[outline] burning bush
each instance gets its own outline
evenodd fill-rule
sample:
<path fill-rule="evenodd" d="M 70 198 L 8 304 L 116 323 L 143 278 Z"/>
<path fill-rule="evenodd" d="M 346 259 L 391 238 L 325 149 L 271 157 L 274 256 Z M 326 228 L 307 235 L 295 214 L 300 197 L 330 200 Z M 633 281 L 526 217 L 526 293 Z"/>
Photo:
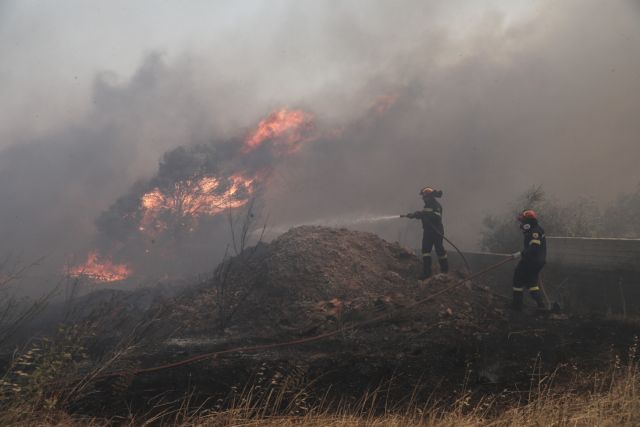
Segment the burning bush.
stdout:
<path fill-rule="evenodd" d="M 176 259 L 179 254 L 186 253 L 195 254 L 211 248 L 211 237 L 205 241 L 202 236 L 215 234 L 210 227 L 217 228 L 222 224 L 216 218 L 222 214 L 246 207 L 251 199 L 258 196 L 264 186 L 268 184 L 270 173 L 280 158 L 296 153 L 302 144 L 316 137 L 312 116 L 304 111 L 280 109 L 263 119 L 254 130 L 248 133 L 246 138 L 206 144 L 179 147 L 166 153 L 161 160 L 156 176 L 148 181 L 136 183 L 129 193 L 120 198 L 96 220 L 96 225 L 100 234 L 99 244 L 105 252 L 125 263 L 147 264 L 142 270 L 149 270 L 148 266 L 160 260 L 165 273 L 170 264 L 181 263 Z M 86 265 L 72 268 L 75 275 L 94 270 Z M 110 275 L 86 273 L 84 275 L 98 281 Z M 207 251 L 206 258 L 210 263 L 210 255 Z M 186 271 L 194 269 L 191 263 Z"/>
<path fill-rule="evenodd" d="M 111 282 L 124 280 L 131 274 L 131 270 L 127 265 L 114 263 L 108 258 L 104 258 L 98 255 L 97 251 L 93 251 L 88 254 L 86 262 L 84 264 L 76 266 L 70 269 L 69 276 L 74 277 L 85 277 L 100 282 Z"/>

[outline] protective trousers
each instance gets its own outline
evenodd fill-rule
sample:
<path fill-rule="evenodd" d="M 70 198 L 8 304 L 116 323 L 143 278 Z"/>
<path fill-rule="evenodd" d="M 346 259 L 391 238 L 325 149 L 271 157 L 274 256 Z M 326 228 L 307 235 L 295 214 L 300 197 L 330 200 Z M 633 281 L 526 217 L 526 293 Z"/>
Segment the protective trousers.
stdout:
<path fill-rule="evenodd" d="M 432 272 L 432 264 L 431 253 L 434 246 L 435 246 L 435 250 L 438 257 L 441 273 L 447 273 L 449 269 L 448 256 L 443 244 L 443 237 L 431 230 L 423 230 L 422 248 L 423 268 L 423 278 L 427 278 L 431 276 Z"/>
<path fill-rule="evenodd" d="M 539 309 L 544 309 L 545 305 L 540 291 L 539 282 L 539 274 L 544 266 L 544 263 L 522 259 L 517 265 L 514 273 L 513 282 L 513 308 L 518 311 L 522 310 L 523 306 L 523 293 L 525 288 L 527 288 L 531 296 L 535 301 Z"/>

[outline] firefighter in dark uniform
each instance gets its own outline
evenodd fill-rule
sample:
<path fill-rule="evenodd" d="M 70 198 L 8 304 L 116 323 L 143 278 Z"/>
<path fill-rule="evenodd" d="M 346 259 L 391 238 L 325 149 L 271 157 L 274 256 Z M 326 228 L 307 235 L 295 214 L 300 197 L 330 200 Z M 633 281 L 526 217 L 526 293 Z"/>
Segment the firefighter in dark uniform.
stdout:
<path fill-rule="evenodd" d="M 434 246 L 439 262 L 441 273 L 448 273 L 449 267 L 447 253 L 443 244 L 444 229 L 442 221 L 442 206 L 436 199 L 442 197 L 442 191 L 437 191 L 430 187 L 424 187 L 420 192 L 424 202 L 424 208 L 420 211 L 412 213 L 406 215 L 406 217 L 421 220 L 423 228 L 422 250 L 423 272 L 421 279 L 425 279 L 430 277 L 432 272 L 432 262 L 431 253 Z"/>
<path fill-rule="evenodd" d="M 538 223 L 537 214 L 532 210 L 524 210 L 517 218 L 520 223 L 520 228 L 524 236 L 524 249 L 512 255 L 514 259 L 520 259 L 514 273 L 513 282 L 513 309 L 517 311 L 521 311 L 523 307 L 523 293 L 526 287 L 536 303 L 539 310 L 545 310 L 546 308 L 541 295 L 539 284 L 539 274 L 546 262 L 546 240 L 544 231 Z"/>

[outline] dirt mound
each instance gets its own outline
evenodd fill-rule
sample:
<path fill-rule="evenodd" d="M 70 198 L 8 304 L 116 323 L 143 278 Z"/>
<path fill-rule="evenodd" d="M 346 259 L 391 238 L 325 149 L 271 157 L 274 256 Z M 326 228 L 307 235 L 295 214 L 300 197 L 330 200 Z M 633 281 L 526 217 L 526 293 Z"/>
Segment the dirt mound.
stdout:
<path fill-rule="evenodd" d="M 314 300 L 332 297 L 351 298 L 366 295 L 377 295 L 391 291 L 404 290 L 408 284 L 407 278 L 411 277 L 415 269 L 415 255 L 401 246 L 387 242 L 373 234 L 342 229 L 336 229 L 314 226 L 295 228 L 284 234 L 269 245 L 264 271 L 273 286 L 287 287 L 298 292 L 300 296 Z"/>
<path fill-rule="evenodd" d="M 419 261 L 413 253 L 397 244 L 392 244 L 371 233 L 314 226 L 304 226 L 292 229 L 272 242 L 247 249 L 244 253 L 221 264 L 210 282 L 184 296 L 176 315 L 190 333 L 211 335 L 222 331 L 235 336 L 257 335 L 261 336 L 295 332 L 305 334 L 336 327 L 341 324 L 357 322 L 383 312 L 408 306 L 415 301 L 452 284 L 458 277 L 439 275 L 427 282 L 418 281 Z M 419 309 L 432 320 L 445 316 L 466 321 L 475 321 L 473 307 L 484 313 L 488 295 L 472 287 L 461 287 L 430 302 Z"/>

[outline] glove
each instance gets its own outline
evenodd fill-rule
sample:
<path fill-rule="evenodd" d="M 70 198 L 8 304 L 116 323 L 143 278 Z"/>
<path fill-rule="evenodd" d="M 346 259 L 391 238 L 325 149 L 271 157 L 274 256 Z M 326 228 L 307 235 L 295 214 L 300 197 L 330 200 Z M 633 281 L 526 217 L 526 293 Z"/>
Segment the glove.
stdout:
<path fill-rule="evenodd" d="M 415 218 L 415 214 L 413 213 L 409 213 L 403 216 L 407 217 L 405 218 L 409 218 L 411 219 Z"/>
<path fill-rule="evenodd" d="M 517 259 L 521 258 L 522 254 L 522 253 L 523 252 L 519 251 L 517 252 L 516 252 L 511 255 L 512 259 Z"/>

